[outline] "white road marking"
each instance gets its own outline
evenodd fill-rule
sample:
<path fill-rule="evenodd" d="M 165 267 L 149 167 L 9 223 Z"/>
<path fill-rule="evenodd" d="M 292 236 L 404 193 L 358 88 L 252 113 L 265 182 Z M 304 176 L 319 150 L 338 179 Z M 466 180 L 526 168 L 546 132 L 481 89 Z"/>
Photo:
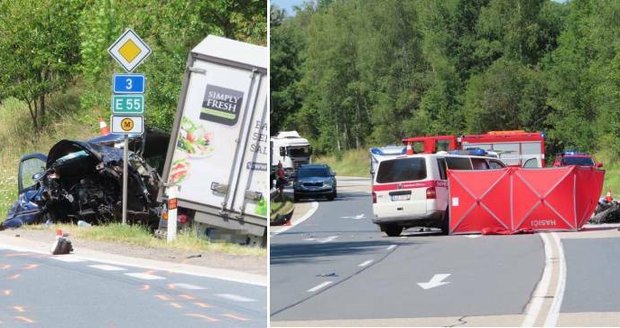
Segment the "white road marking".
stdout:
<path fill-rule="evenodd" d="M 418 283 L 418 285 L 422 288 L 426 290 L 429 289 L 444 285 L 451 283 L 442 281 L 451 275 L 452 274 L 435 274 L 430 280 L 430 281 L 422 283 Z"/>
<path fill-rule="evenodd" d="M 88 260 L 77 257 L 70 255 L 59 255 L 57 256 L 53 256 L 50 258 L 57 260 L 70 263 L 86 262 Z"/>
<path fill-rule="evenodd" d="M 533 327 L 541 311 L 544 299 L 548 292 L 553 271 L 553 259 L 554 255 L 552 249 L 548 233 L 540 233 L 540 235 L 544 245 L 545 257 L 545 265 L 542 277 L 538 283 L 532 297 L 532 300 L 526 311 L 526 315 L 521 326 L 524 327 Z"/>
<path fill-rule="evenodd" d="M 106 271 L 124 271 L 128 269 L 126 269 L 121 267 L 109 265 L 101 264 L 99 265 L 89 265 L 89 267 L 90 267 Z"/>
<path fill-rule="evenodd" d="M 317 201 L 313 201 L 311 204 L 311 209 L 304 215 L 289 226 L 282 226 L 278 227 L 278 231 L 270 232 L 272 236 L 274 236 L 287 231 L 308 219 L 309 218 L 314 214 L 319 207 L 319 203 Z M 271 227 L 268 229 L 272 229 Z"/>
<path fill-rule="evenodd" d="M 545 327 L 554 327 L 556 326 L 564 296 L 566 281 L 566 263 L 562 243 L 557 233 L 550 233 L 555 242 L 558 248 L 559 272 L 558 282 L 556 290 L 554 296 L 553 301 L 544 324 Z"/>
<path fill-rule="evenodd" d="M 203 290 L 208 288 L 184 283 L 174 283 L 170 285 L 175 286 L 173 287 L 178 288 L 190 290 Z"/>
<path fill-rule="evenodd" d="M 125 275 L 140 279 L 147 280 L 161 280 L 166 279 L 165 277 L 157 276 L 149 274 L 143 273 L 125 273 Z"/>
<path fill-rule="evenodd" d="M 315 292 L 322 288 L 323 288 L 333 283 L 332 281 L 326 281 L 312 288 L 307 290 L 307 292 Z"/>
<path fill-rule="evenodd" d="M 326 243 L 334 240 L 338 238 L 338 236 L 330 236 L 328 237 L 327 237 L 321 240 L 318 240 L 319 243 Z"/>
<path fill-rule="evenodd" d="M 352 216 L 344 216 L 340 218 L 346 219 L 350 219 L 357 220 L 364 219 L 365 217 L 365 213 L 364 215 L 363 213 L 358 215 Z"/>
<path fill-rule="evenodd" d="M 477 234 L 475 235 L 466 235 L 465 237 L 473 239 L 478 238 L 482 236 L 481 234 Z"/>
<path fill-rule="evenodd" d="M 358 265 L 358 267 L 364 267 L 372 263 L 374 261 L 372 260 L 368 260 Z"/>
<path fill-rule="evenodd" d="M 386 250 L 390 251 L 398 246 L 396 245 L 392 245 L 386 248 L 388 249 Z"/>
<path fill-rule="evenodd" d="M 255 302 L 256 300 L 233 294 L 216 294 L 216 296 L 239 302 Z"/>

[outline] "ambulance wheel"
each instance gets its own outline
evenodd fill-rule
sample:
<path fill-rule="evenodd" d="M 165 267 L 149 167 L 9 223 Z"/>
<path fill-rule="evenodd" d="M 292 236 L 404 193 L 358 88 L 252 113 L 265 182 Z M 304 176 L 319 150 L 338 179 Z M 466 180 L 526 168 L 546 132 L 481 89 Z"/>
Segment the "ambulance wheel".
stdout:
<path fill-rule="evenodd" d="M 403 229 L 403 227 L 395 224 L 387 224 L 381 226 L 381 230 L 385 232 L 388 236 L 392 237 L 396 237 L 400 235 Z"/>
<path fill-rule="evenodd" d="M 441 231 L 443 235 L 449 235 L 450 232 L 449 209 L 446 209 L 443 216 L 442 215 L 441 227 Z"/>

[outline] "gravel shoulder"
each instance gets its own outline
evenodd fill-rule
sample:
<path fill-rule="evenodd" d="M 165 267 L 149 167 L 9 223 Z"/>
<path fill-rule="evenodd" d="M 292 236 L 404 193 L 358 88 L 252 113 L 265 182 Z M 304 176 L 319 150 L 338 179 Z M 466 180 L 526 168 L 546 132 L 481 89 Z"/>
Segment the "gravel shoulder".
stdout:
<path fill-rule="evenodd" d="M 267 276 L 267 256 L 234 255 L 218 252 L 193 252 L 164 248 L 151 248 L 120 243 L 97 241 L 80 238 L 69 235 L 71 241 L 74 249 L 84 248 L 107 253 L 151 260 L 200 266 L 212 268 L 223 269 L 238 271 L 260 275 Z M 11 230 L 0 231 L 0 234 L 9 237 L 26 239 L 46 243 L 52 244 L 55 239 L 55 232 L 50 230 L 10 229 Z"/>

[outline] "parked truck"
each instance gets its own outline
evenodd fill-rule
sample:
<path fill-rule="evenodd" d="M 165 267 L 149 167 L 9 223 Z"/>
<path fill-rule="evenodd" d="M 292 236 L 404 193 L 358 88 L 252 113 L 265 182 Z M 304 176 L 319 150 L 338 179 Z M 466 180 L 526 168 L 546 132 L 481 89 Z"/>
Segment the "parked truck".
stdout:
<path fill-rule="evenodd" d="M 281 162 L 284 169 L 289 177 L 300 165 L 310 163 L 310 157 L 312 153 L 312 149 L 308 140 L 300 136 L 297 131 L 281 131 L 275 136 L 271 136 L 271 161 L 272 165 L 276 165 Z"/>
<path fill-rule="evenodd" d="M 209 35 L 191 51 L 187 62 L 184 81 L 165 161 L 162 180 L 169 186 L 175 185 L 180 187 L 177 199 L 180 213 L 189 217 L 197 228 L 199 234 L 235 242 L 265 245 L 267 236 L 267 204 L 269 200 L 268 115 L 267 99 L 269 90 L 267 71 L 269 60 L 267 48 Z M 157 199 L 165 200 L 165 188 L 161 188 Z"/>

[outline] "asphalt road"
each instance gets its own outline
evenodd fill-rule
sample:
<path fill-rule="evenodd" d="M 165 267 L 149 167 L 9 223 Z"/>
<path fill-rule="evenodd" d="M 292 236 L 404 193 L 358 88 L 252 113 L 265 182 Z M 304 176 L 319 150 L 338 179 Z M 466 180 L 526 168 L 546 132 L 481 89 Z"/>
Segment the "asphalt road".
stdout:
<path fill-rule="evenodd" d="M 362 188 L 339 188 L 339 199 L 332 202 L 319 200 L 317 209 L 307 220 L 277 232 L 271 236 L 271 290 L 270 313 L 273 326 L 313 325 L 348 326 L 418 325 L 435 326 L 465 325 L 486 326 L 555 325 L 618 326 L 620 322 L 620 288 L 611 283 L 620 272 L 617 260 L 620 256 L 620 233 L 613 226 L 605 228 L 595 227 L 581 232 L 503 236 L 446 236 L 409 229 L 400 237 L 386 237 L 370 220 L 372 213 L 370 195 Z"/>
<path fill-rule="evenodd" d="M 133 266 L 113 264 L 89 260 L 70 255 L 52 255 L 7 249 L 0 246 L 0 326 L 13 327 L 29 326 L 46 327 L 203 327 L 207 326 L 230 327 L 265 327 L 267 323 L 266 306 L 267 292 L 265 287 L 188 274 L 151 270 Z"/>

